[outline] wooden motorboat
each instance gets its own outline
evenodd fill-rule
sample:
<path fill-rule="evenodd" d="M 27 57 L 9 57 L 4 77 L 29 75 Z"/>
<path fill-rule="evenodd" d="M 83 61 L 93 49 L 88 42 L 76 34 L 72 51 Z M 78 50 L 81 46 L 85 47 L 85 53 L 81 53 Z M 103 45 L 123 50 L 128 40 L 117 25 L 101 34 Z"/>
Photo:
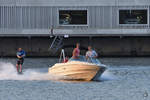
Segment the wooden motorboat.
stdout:
<path fill-rule="evenodd" d="M 60 79 L 64 80 L 68 80 L 83 81 L 87 81 L 96 80 L 101 76 L 104 71 L 105 71 L 106 67 L 105 65 L 99 63 L 99 64 L 83 61 L 79 61 L 81 60 L 77 61 L 71 60 L 66 63 L 57 63 L 53 66 L 49 68 L 49 74 L 54 75 L 60 77 Z"/>

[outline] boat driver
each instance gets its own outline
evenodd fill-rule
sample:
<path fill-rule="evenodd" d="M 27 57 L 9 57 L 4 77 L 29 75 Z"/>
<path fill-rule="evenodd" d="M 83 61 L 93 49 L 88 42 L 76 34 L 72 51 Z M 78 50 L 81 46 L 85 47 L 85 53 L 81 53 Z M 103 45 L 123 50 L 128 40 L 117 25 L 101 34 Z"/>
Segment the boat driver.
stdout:
<path fill-rule="evenodd" d="M 96 58 L 98 57 L 98 55 L 95 50 L 93 50 L 91 46 L 88 46 L 88 51 L 86 53 L 86 59 L 93 58 L 91 59 Z"/>
<path fill-rule="evenodd" d="M 80 55 L 80 48 L 79 50 L 80 44 L 78 43 L 77 42 L 76 47 L 73 51 L 72 55 L 72 59 L 79 59 Z"/>

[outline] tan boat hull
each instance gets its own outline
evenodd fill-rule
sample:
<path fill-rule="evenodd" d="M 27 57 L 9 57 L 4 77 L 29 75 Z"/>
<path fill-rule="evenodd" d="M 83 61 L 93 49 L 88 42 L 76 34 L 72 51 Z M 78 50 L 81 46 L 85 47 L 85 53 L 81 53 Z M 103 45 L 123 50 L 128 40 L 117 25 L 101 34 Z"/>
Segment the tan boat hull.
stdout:
<path fill-rule="evenodd" d="M 94 64 L 87 63 L 76 61 L 70 61 L 72 62 L 64 63 L 56 64 L 50 68 L 49 69 L 49 73 L 53 75 L 62 76 L 65 78 L 63 79 L 70 80 L 78 80 L 89 81 L 93 79 L 96 75 L 100 69 L 100 67 Z"/>

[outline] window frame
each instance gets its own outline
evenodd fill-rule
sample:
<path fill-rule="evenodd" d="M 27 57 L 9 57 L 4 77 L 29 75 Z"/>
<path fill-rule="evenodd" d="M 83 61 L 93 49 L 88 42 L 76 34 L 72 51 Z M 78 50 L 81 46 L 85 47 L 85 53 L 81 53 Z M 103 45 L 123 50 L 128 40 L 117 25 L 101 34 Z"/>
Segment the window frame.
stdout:
<path fill-rule="evenodd" d="M 57 14 L 57 22 L 58 26 L 87 26 L 85 27 L 89 26 L 89 13 L 88 9 L 84 8 L 85 9 L 82 8 L 80 9 L 58 9 Z M 58 13 L 62 10 L 71 11 L 87 11 L 87 24 L 81 25 L 83 24 L 77 24 L 63 25 L 59 23 L 60 18 L 59 20 L 60 13 Z"/>
<path fill-rule="evenodd" d="M 149 26 L 149 9 L 147 8 L 120 8 L 119 10 L 118 8 L 118 25 L 121 26 Z M 120 15 L 119 11 L 122 10 L 146 10 L 147 12 L 147 24 L 120 24 L 120 16 L 119 15 Z"/>

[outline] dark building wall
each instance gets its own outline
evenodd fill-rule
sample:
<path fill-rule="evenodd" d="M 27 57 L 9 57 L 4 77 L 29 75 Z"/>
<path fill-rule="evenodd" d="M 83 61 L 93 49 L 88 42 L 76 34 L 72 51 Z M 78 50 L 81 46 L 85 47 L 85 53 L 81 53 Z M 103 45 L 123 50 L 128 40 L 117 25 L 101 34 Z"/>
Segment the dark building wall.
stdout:
<path fill-rule="evenodd" d="M 91 38 L 77 37 L 74 37 L 70 38 L 64 39 L 64 44 L 63 48 L 65 48 L 66 55 L 71 56 L 73 48 L 75 47 L 75 43 L 79 42 L 81 45 L 81 54 L 84 55 L 86 51 L 86 49 L 88 45 L 92 45 L 99 54 L 99 56 L 150 56 L 150 37 L 121 37 L 123 38 L 117 37 L 95 37 Z M 27 56 L 41 56 L 39 57 L 46 56 L 59 56 L 60 52 L 60 49 L 57 53 L 53 54 L 48 50 L 53 38 L 45 37 L 34 37 L 30 38 L 24 37 L 10 37 L 12 38 L 7 37 L 3 38 L 1 36 L 0 41 L 0 56 L 15 56 L 16 54 L 17 48 L 21 47 L 27 52 Z"/>
<path fill-rule="evenodd" d="M 149 46 L 150 41 L 150 37 L 121 37 L 123 38 L 117 37 L 96 37 L 91 39 L 87 38 L 79 38 L 73 39 L 71 40 L 76 40 L 73 42 L 71 42 L 75 44 L 76 42 L 80 42 L 81 44 L 81 46 L 83 50 L 82 54 L 85 54 L 85 47 L 86 49 L 88 45 L 92 45 L 95 50 L 99 53 L 99 56 L 150 56 L 150 44 Z M 66 45 L 71 43 L 70 40 L 72 39 L 66 41 Z M 68 41 L 70 42 L 67 42 Z"/>
<path fill-rule="evenodd" d="M 48 48 L 50 44 L 50 40 L 47 38 L 39 37 L 41 38 L 30 38 L 24 37 L 10 38 L 6 37 L 8 38 L 0 38 L 0 47 L 1 47 L 0 51 L 0 55 L 3 56 L 15 56 L 16 54 L 17 48 L 21 47 L 22 48 L 27 52 L 27 56 L 48 56 Z"/>

